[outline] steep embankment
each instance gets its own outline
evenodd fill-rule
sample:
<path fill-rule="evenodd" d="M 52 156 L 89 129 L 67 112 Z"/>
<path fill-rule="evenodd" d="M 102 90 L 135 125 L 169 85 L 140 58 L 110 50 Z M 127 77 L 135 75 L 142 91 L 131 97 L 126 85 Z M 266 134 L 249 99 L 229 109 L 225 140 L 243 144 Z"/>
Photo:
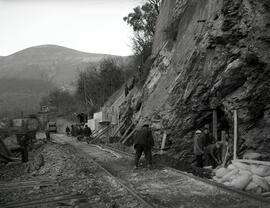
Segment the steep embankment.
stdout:
<path fill-rule="evenodd" d="M 178 158 L 190 159 L 192 154 L 192 139 L 195 129 L 208 125 L 212 126 L 212 115 L 213 109 L 217 109 L 219 138 L 222 130 L 229 132 L 231 141 L 233 134 L 233 109 L 238 109 L 239 123 L 240 150 L 249 149 L 255 149 L 262 153 L 270 153 L 270 70 L 269 48 L 270 44 L 270 3 L 266 0 L 225 0 L 221 1 L 215 0 L 165 0 L 162 4 L 161 13 L 158 20 L 152 56 L 154 60 L 147 80 L 143 90 L 135 95 L 131 106 L 135 115 L 135 104 L 142 102 L 141 116 L 141 120 L 150 119 L 158 142 L 162 139 L 161 134 L 167 128 L 168 137 L 173 143 L 170 150 L 171 154 Z"/>

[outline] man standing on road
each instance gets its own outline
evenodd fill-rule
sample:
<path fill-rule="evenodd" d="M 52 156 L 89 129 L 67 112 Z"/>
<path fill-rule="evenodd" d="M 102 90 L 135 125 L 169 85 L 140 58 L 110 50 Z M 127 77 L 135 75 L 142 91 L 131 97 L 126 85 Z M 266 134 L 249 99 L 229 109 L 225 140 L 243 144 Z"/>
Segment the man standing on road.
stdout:
<path fill-rule="evenodd" d="M 90 128 L 89 128 L 87 124 L 86 124 L 83 131 L 84 135 L 84 136 L 89 137 L 91 136 L 92 132 Z"/>
<path fill-rule="evenodd" d="M 203 139 L 203 135 L 201 130 L 196 130 L 194 138 L 194 154 L 196 157 L 196 166 L 202 168 L 203 166 L 203 156 L 204 152 Z"/>
<path fill-rule="evenodd" d="M 66 130 L 66 133 L 69 137 L 70 133 L 70 129 L 69 126 L 67 126 L 65 132 Z"/>
<path fill-rule="evenodd" d="M 50 136 L 49 124 L 47 124 L 45 131 L 45 133 L 47 141 L 49 141 L 51 139 Z"/>
<path fill-rule="evenodd" d="M 139 165 L 139 160 L 143 152 L 144 154 L 147 162 L 147 166 L 148 168 L 152 167 L 152 148 L 154 145 L 154 141 L 151 129 L 150 129 L 148 124 L 144 124 L 143 127 L 142 127 L 135 132 L 134 137 L 134 149 L 136 150 L 135 159 L 135 169 L 137 169 Z"/>

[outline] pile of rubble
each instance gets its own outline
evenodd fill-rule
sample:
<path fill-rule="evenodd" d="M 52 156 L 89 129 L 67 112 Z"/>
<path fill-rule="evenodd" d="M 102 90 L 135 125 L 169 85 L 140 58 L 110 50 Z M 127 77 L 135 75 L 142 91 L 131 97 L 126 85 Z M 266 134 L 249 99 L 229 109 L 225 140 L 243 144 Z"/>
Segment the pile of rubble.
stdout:
<path fill-rule="evenodd" d="M 215 171 L 215 175 L 214 180 L 225 185 L 250 192 L 260 194 L 266 197 L 270 197 L 270 168 L 269 166 L 253 164 L 246 164 L 246 163 L 235 160 L 226 168 L 223 167 L 218 169 Z"/>

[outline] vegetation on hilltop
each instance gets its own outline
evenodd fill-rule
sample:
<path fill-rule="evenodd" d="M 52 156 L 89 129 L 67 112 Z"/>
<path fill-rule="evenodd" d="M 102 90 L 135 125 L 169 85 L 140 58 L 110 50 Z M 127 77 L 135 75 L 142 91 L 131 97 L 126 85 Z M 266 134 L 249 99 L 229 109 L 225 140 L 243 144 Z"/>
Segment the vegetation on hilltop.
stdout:
<path fill-rule="evenodd" d="M 134 54 L 137 60 L 136 62 L 137 64 L 136 68 L 138 68 L 138 76 L 140 79 L 140 83 L 143 84 L 146 79 L 148 75 L 149 69 L 149 61 L 147 61 L 150 57 L 152 51 L 152 47 L 155 31 L 155 27 L 156 23 L 160 10 L 161 0 L 147 0 L 146 3 L 141 6 L 136 6 L 138 7 L 133 8 L 133 12 L 130 13 L 122 19 L 130 26 L 131 26 L 134 32 L 134 35 L 132 39 L 132 45 Z"/>

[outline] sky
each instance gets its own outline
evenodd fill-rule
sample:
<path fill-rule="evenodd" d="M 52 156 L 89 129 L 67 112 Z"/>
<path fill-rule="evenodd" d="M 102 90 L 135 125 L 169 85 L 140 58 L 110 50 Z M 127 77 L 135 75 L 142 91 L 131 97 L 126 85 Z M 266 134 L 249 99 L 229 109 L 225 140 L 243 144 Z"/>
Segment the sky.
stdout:
<path fill-rule="evenodd" d="M 86 52 L 119 55 L 123 56 L 132 54 L 131 44 L 132 30 L 123 20 L 123 17 L 127 15 L 136 6 L 141 4 L 143 0 L 0 0 L 0 56 L 6 56 L 26 48 L 39 45 L 52 44 L 63 46 Z"/>

